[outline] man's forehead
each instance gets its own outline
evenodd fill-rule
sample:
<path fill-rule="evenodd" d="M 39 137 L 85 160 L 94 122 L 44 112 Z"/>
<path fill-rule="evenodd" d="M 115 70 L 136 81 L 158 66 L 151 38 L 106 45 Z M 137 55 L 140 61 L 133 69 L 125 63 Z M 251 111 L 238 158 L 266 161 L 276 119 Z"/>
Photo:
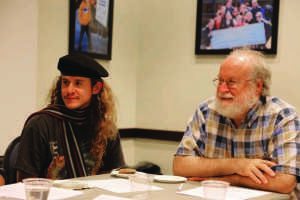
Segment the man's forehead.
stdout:
<path fill-rule="evenodd" d="M 77 76 L 66 76 L 62 75 L 62 79 L 65 80 L 81 81 L 86 81 L 91 80 L 89 78 Z"/>
<path fill-rule="evenodd" d="M 252 67 L 250 66 L 249 59 L 248 57 L 242 55 L 240 56 L 230 56 L 224 60 L 220 67 L 220 71 L 219 75 L 228 74 L 232 74 L 235 76 L 242 76 L 250 74 L 251 70 L 252 72 Z"/>
<path fill-rule="evenodd" d="M 231 65 L 236 67 L 240 67 L 240 68 L 249 66 L 250 61 L 250 57 L 249 57 L 245 55 L 232 55 L 228 57 L 227 57 L 221 65 L 221 66 L 226 65 Z"/>

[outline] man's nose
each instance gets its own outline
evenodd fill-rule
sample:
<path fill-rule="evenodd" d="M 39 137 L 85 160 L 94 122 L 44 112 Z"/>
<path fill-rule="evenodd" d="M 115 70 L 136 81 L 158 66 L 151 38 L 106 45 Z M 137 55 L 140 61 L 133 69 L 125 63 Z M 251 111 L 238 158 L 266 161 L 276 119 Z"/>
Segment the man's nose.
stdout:
<path fill-rule="evenodd" d="M 74 92 L 75 88 L 72 83 L 68 85 L 67 91 L 70 93 Z"/>
<path fill-rule="evenodd" d="M 220 82 L 217 89 L 219 93 L 220 92 L 222 93 L 229 92 L 229 89 L 227 84 L 224 80 L 223 82 Z"/>

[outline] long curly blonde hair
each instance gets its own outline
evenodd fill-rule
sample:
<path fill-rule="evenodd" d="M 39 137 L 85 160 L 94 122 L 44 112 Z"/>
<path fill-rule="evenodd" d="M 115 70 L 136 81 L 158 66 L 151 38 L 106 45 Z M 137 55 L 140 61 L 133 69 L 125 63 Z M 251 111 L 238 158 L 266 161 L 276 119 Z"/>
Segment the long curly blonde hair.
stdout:
<path fill-rule="evenodd" d="M 118 130 L 116 124 L 117 118 L 115 105 L 114 96 L 111 89 L 107 83 L 103 80 L 91 79 L 91 87 L 93 87 L 98 81 L 102 82 L 102 87 L 101 91 L 97 94 L 92 96 L 89 108 L 88 121 L 89 125 L 92 139 L 92 147 L 90 152 L 92 156 L 96 161 L 96 166 L 93 168 L 92 175 L 98 174 L 97 173 L 102 164 L 102 158 L 105 152 L 107 145 L 109 139 L 115 139 L 117 135 Z M 48 105 L 53 105 L 57 104 L 64 105 L 64 103 L 61 94 L 61 87 L 62 77 L 59 75 L 58 79 L 53 87 L 50 92 L 50 104 Z"/>

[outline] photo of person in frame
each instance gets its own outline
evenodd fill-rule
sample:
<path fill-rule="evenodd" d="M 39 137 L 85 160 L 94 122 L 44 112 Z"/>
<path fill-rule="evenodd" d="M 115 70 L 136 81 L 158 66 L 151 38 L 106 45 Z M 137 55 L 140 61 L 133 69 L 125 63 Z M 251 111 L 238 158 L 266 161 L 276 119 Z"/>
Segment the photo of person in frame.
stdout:
<path fill-rule="evenodd" d="M 111 0 L 76 0 L 75 4 L 76 8 L 75 15 L 74 50 L 82 52 L 100 54 L 104 54 L 104 55 L 108 54 L 109 47 L 109 29 L 110 29 L 108 21 L 109 19 L 109 6 Z"/>
<path fill-rule="evenodd" d="M 211 50 L 218 49 L 231 49 L 241 47 L 245 47 L 263 50 L 272 48 L 272 21 L 274 0 L 222 0 L 217 2 L 215 1 L 202 1 L 201 22 L 201 40 L 200 49 L 207 49 Z M 207 32 L 208 23 L 209 25 L 213 19 L 215 25 L 213 29 L 209 31 L 209 38 Z M 225 9 L 225 15 L 220 14 L 224 13 Z M 216 25 L 221 24 L 220 27 Z"/>

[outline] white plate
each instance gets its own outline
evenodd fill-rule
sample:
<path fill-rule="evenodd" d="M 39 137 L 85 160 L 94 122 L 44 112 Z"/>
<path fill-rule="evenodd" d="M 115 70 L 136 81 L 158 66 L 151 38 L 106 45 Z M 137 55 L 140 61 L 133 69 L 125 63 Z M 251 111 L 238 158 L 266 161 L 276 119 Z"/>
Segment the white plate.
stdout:
<path fill-rule="evenodd" d="M 184 182 L 188 179 L 187 178 L 179 176 L 165 175 L 158 175 L 154 176 L 154 181 L 166 183 L 177 183 Z"/>
<path fill-rule="evenodd" d="M 129 178 L 129 174 L 120 174 L 118 170 L 114 170 L 109 174 L 112 176 L 123 178 Z"/>

